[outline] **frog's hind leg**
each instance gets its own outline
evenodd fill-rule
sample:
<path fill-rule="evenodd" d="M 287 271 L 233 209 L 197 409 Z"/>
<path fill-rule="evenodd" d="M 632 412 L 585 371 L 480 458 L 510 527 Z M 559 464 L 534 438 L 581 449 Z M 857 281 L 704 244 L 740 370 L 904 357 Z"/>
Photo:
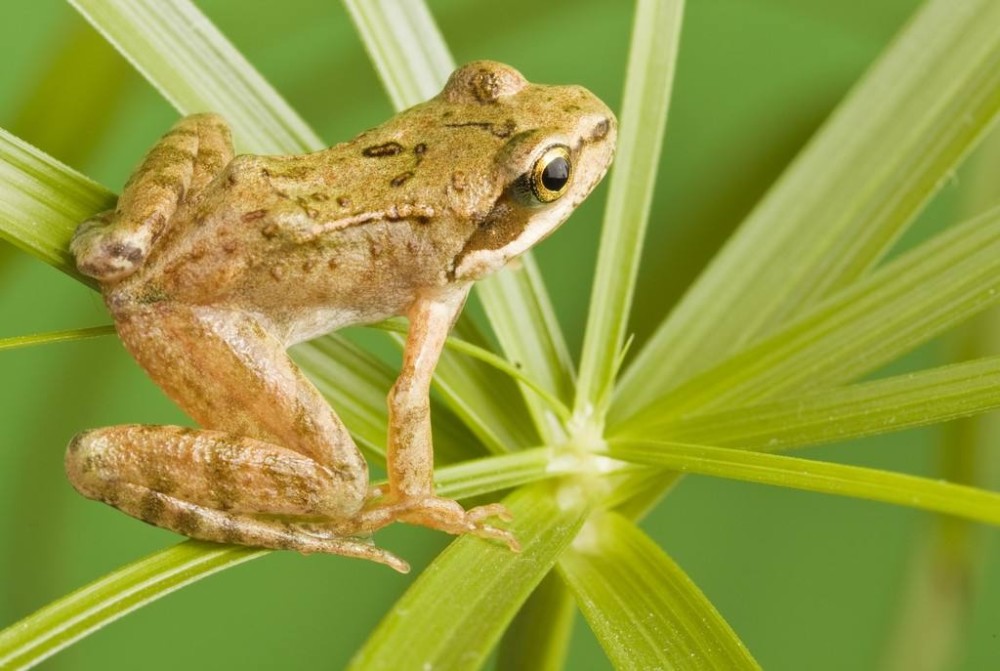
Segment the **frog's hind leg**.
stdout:
<path fill-rule="evenodd" d="M 184 117 L 154 145 L 124 188 L 115 209 L 97 215 L 80 224 L 70 246 L 81 272 L 102 281 L 117 281 L 131 274 L 142 264 L 179 205 L 196 196 L 234 157 L 229 127 L 222 118 L 213 114 L 199 114 Z"/>
<path fill-rule="evenodd" d="M 354 538 L 325 520 L 326 515 L 336 511 L 337 503 L 330 498 L 337 483 L 331 471 L 300 453 L 254 439 L 219 432 L 167 426 L 125 425 L 89 431 L 76 435 L 66 452 L 66 470 L 74 486 L 88 498 L 100 500 L 146 522 L 197 539 L 311 553 L 327 553 L 373 560 L 405 573 L 409 568 L 405 561 L 363 539 Z"/>
<path fill-rule="evenodd" d="M 250 314 L 230 309 L 162 302 L 131 307 L 118 315 L 118 330 L 126 347 L 166 393 L 205 429 L 124 426 L 87 432 L 74 439 L 66 454 L 67 473 L 74 486 L 86 496 L 103 500 L 138 518 L 199 539 L 367 557 L 401 568 L 403 563 L 353 535 L 369 535 L 354 522 L 368 489 L 367 467 L 345 427 L 320 394 L 289 358 L 282 343 L 272 336 Z"/>

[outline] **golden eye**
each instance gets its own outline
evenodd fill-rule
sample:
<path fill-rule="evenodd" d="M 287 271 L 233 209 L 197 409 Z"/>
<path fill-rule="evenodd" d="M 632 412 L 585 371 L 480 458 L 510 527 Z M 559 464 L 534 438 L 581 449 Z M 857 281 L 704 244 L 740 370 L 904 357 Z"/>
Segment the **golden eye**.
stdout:
<path fill-rule="evenodd" d="M 544 203 L 552 202 L 560 197 L 566 192 L 572 176 L 572 168 L 569 149 L 562 145 L 553 145 L 546 150 L 535 162 L 529 175 L 529 181 L 531 192 L 538 201 Z"/>

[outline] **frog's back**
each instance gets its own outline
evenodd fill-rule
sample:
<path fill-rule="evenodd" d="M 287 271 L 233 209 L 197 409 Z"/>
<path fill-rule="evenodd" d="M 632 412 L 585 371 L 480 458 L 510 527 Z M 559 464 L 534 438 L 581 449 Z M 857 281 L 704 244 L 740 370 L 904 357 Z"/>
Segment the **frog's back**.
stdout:
<path fill-rule="evenodd" d="M 419 291 L 447 286 L 449 265 L 468 233 L 468 223 L 438 219 L 430 207 L 364 209 L 352 202 L 350 185 L 333 179 L 328 163 L 342 153 L 332 148 L 323 161 L 318 154 L 292 157 L 237 156 L 199 196 L 180 207 L 143 267 L 112 290 L 122 303 L 147 303 L 165 300 L 194 304 L 224 305 L 270 317 L 276 330 L 284 330 L 290 343 L 351 324 L 369 323 L 404 313 Z"/>

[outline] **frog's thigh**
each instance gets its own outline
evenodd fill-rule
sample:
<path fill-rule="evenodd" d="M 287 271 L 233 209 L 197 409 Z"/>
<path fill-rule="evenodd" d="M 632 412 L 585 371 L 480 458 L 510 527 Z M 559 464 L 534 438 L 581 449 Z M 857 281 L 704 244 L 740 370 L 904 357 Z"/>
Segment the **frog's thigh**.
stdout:
<path fill-rule="evenodd" d="M 368 487 L 367 467 L 345 427 L 321 395 L 287 355 L 281 342 L 269 335 L 252 316 L 232 310 L 164 303 L 135 309 L 117 316 L 117 329 L 127 348 L 161 388 L 204 428 L 257 439 L 301 454 L 329 470 L 337 480 L 340 517 L 351 516 L 362 504 Z"/>
<path fill-rule="evenodd" d="M 144 260 L 155 242 L 165 229 L 179 204 L 196 195 L 228 164 L 234 154 L 228 126 L 221 117 L 211 114 L 198 114 L 183 118 L 153 146 L 125 186 L 115 210 L 103 213 L 81 224 L 75 235 L 71 246 L 81 272 L 104 281 L 119 279 L 132 273 Z"/>

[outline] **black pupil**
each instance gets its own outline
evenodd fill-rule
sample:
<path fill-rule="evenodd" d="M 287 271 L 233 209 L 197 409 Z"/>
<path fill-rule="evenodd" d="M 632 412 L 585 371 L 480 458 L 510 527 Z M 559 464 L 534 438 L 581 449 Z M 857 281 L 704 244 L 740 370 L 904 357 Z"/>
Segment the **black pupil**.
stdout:
<path fill-rule="evenodd" d="M 553 192 L 561 191 L 566 184 L 569 178 L 569 163 L 565 158 L 558 156 L 549 162 L 542 171 L 541 182 L 546 189 Z"/>

